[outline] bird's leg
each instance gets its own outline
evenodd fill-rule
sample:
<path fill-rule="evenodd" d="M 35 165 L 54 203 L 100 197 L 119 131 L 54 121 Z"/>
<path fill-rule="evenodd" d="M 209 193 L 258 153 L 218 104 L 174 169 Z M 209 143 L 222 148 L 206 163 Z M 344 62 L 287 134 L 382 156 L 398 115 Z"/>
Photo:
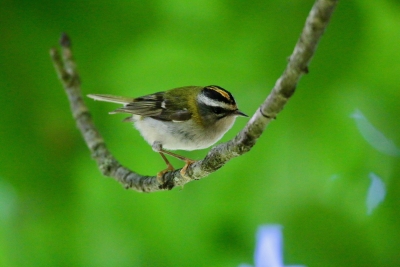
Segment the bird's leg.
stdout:
<path fill-rule="evenodd" d="M 167 168 L 159 173 L 162 173 L 161 177 L 164 173 L 165 173 L 169 171 L 173 171 L 174 169 L 174 168 L 170 163 L 163 153 L 164 152 L 159 152 L 159 153 L 165 162 L 167 166 Z M 159 176 L 158 174 L 157 176 Z"/>
<path fill-rule="evenodd" d="M 152 148 L 154 151 L 159 153 L 165 162 L 167 166 L 167 168 L 157 173 L 157 178 L 161 185 L 163 183 L 161 179 L 165 173 L 169 172 L 174 170 L 174 168 L 170 163 L 163 153 L 162 150 L 162 144 L 159 142 L 154 142 L 152 146 Z"/>
<path fill-rule="evenodd" d="M 156 141 L 157 142 L 154 142 L 152 146 L 153 150 L 160 153 L 167 165 L 167 169 L 166 169 L 162 171 L 157 174 L 157 177 L 162 177 L 166 172 L 174 170 L 174 169 L 167 159 L 164 154 L 167 154 L 183 161 L 187 164 L 182 168 L 180 172 L 182 176 L 187 177 L 185 174 L 188 167 L 192 164 L 196 162 L 196 161 L 187 158 L 171 152 L 163 149 L 161 143 Z"/>
<path fill-rule="evenodd" d="M 163 149 L 162 148 L 160 153 L 164 153 L 179 159 L 185 162 L 186 163 L 184 167 L 181 169 L 180 174 L 184 177 L 188 179 L 189 179 L 186 175 L 186 171 L 188 167 L 192 164 L 196 162 L 197 161 L 192 160 L 187 158 Z"/>

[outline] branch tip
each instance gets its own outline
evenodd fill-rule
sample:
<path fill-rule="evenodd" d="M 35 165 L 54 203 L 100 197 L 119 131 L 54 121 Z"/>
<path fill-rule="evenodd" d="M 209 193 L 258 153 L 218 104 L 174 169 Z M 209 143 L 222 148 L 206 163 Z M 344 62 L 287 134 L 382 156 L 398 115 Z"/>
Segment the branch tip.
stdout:
<path fill-rule="evenodd" d="M 60 44 L 63 48 L 67 48 L 71 47 L 71 40 L 69 36 L 65 33 L 62 33 L 60 39 Z"/>

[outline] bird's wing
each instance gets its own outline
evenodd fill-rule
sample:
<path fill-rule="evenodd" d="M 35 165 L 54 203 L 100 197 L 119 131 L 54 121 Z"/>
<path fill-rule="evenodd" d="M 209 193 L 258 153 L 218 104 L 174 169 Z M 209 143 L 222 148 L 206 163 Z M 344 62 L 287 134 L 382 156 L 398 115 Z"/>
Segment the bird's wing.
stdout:
<path fill-rule="evenodd" d="M 160 92 L 148 95 L 137 98 L 130 98 L 117 96 L 92 94 L 87 96 L 96 100 L 115 103 L 124 104 L 124 106 L 113 111 L 109 114 L 123 113 L 127 113 L 135 115 L 139 115 L 143 117 L 151 117 L 158 120 L 179 122 L 189 120 L 191 117 L 192 113 L 185 108 L 180 105 L 179 104 L 177 108 L 170 105 L 170 101 L 164 99 L 164 92 Z M 131 118 L 127 118 L 128 121 Z"/>

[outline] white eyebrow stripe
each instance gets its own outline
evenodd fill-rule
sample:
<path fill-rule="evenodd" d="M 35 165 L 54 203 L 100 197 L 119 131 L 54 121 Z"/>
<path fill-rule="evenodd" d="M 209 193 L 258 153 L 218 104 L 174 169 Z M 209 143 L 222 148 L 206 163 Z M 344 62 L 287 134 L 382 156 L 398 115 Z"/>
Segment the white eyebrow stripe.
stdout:
<path fill-rule="evenodd" d="M 234 109 L 233 105 L 232 105 L 222 102 L 211 99 L 202 94 L 201 93 L 198 97 L 198 101 L 208 106 L 219 107 L 230 110 Z"/>

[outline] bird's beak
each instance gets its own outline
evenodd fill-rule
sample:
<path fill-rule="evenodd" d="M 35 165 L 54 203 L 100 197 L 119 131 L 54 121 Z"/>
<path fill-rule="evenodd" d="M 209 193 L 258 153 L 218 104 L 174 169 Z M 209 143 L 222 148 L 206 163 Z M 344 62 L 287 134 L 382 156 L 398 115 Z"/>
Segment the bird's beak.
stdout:
<path fill-rule="evenodd" d="M 239 110 L 236 110 L 233 114 L 237 116 L 240 116 L 247 117 L 249 116 L 245 114 Z"/>

